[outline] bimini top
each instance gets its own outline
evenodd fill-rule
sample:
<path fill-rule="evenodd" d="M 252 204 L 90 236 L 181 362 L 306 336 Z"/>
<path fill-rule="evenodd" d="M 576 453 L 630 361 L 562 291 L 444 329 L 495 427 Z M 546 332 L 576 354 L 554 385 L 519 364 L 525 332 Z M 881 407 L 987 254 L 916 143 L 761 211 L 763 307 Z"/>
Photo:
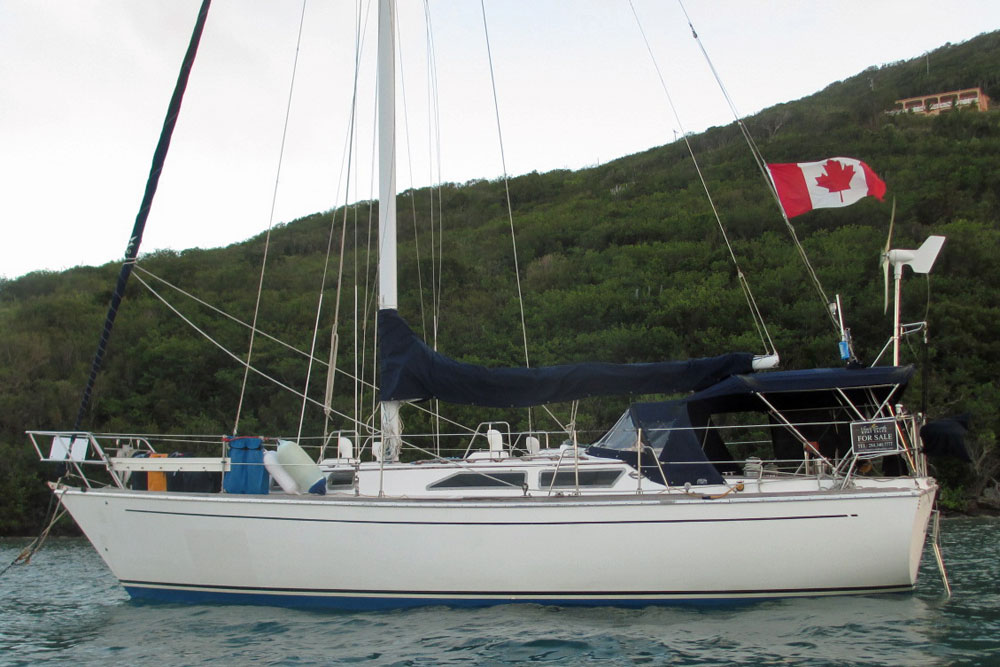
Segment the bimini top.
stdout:
<path fill-rule="evenodd" d="M 697 398 L 709 398 L 714 396 L 795 391 L 806 391 L 903 385 L 907 383 L 914 373 L 914 367 L 909 365 L 898 367 L 831 368 L 780 371 L 750 375 L 733 375 L 698 393 Z"/>
<path fill-rule="evenodd" d="M 596 363 L 592 362 L 533 368 L 490 368 L 456 361 L 434 351 L 419 339 L 395 310 L 385 309 L 378 312 L 380 400 L 424 400 L 436 398 L 452 403 L 493 407 L 522 407 L 573 400 L 596 395 L 634 395 L 682 393 L 706 388 L 735 373 L 752 373 L 752 353 L 734 353 L 706 359 L 632 364 Z"/>
<path fill-rule="evenodd" d="M 912 366 L 848 369 L 813 369 L 730 376 L 709 387 L 678 400 L 632 404 L 612 429 L 587 450 L 593 455 L 619 459 L 640 468 L 645 476 L 671 485 L 724 483 L 720 471 L 711 461 L 726 461 L 731 457 L 712 425 L 712 415 L 746 411 L 762 412 L 796 410 L 800 416 L 809 411 L 826 411 L 822 422 L 829 420 L 829 409 L 845 410 L 845 401 L 873 415 L 887 399 L 898 399 L 914 371 Z M 636 438 L 641 438 L 643 452 L 641 462 L 636 451 Z"/>
<path fill-rule="evenodd" d="M 744 409 L 755 403 L 752 398 L 759 394 L 768 396 L 770 401 L 779 408 L 806 407 L 824 407 L 826 403 L 840 404 L 837 398 L 838 390 L 851 397 L 865 392 L 880 402 L 891 394 L 898 400 L 914 373 L 914 366 L 909 365 L 897 367 L 844 368 L 827 368 L 781 371 L 749 375 L 733 375 L 720 381 L 712 386 L 686 397 L 684 401 L 689 404 L 702 404 L 714 411 L 734 411 Z M 823 398 L 824 393 L 830 400 Z"/>

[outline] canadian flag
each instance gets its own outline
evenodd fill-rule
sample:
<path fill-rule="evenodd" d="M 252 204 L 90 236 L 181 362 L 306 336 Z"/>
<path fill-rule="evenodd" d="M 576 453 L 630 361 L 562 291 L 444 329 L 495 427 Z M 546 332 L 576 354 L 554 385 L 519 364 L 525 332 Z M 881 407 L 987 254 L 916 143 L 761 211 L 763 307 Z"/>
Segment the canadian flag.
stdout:
<path fill-rule="evenodd" d="M 782 206 L 789 218 L 802 214 L 816 208 L 841 207 L 851 205 L 866 196 L 874 196 L 882 201 L 886 191 L 886 185 L 868 165 L 854 158 L 835 157 L 817 162 L 778 164 L 769 164 L 768 168 Z"/>

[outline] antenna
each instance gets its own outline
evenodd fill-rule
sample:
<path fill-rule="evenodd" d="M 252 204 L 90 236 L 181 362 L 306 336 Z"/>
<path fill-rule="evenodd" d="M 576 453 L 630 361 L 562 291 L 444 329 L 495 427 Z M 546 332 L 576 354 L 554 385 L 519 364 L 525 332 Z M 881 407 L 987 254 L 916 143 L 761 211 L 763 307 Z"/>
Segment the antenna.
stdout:
<path fill-rule="evenodd" d="M 930 236 L 917 250 L 895 249 L 889 250 L 892 225 L 890 225 L 890 235 L 882 261 L 887 290 L 888 288 L 888 268 L 891 263 L 893 267 L 895 288 L 894 305 L 893 346 L 893 365 L 899 365 L 899 342 L 901 335 L 900 317 L 901 297 L 901 282 L 904 265 L 909 265 L 914 273 L 929 274 L 946 239 L 944 236 Z"/>

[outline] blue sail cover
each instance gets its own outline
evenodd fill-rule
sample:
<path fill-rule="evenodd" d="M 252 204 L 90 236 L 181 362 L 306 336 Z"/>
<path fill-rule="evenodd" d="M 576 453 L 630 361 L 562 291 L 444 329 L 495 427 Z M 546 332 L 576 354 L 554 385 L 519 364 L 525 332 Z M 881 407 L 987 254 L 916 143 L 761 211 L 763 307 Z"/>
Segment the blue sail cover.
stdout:
<path fill-rule="evenodd" d="M 751 373 L 753 355 L 749 353 L 733 353 L 717 357 L 682 361 L 632 364 L 620 364 L 591 362 L 534 368 L 490 368 L 456 361 L 434 351 L 418 338 L 396 310 L 385 309 L 378 312 L 380 372 L 380 401 L 416 401 L 437 398 L 451 403 L 492 407 L 522 407 L 574 400 L 591 396 L 670 393 L 684 392 L 706 388 L 731 375 Z"/>

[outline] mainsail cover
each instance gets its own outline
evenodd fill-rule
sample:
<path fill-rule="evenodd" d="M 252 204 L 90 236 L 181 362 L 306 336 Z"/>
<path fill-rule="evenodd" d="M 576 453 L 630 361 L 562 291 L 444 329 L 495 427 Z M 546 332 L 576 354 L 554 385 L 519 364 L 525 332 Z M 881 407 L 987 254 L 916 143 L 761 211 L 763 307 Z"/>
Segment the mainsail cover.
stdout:
<path fill-rule="evenodd" d="M 592 362 L 533 368 L 490 368 L 456 361 L 434 351 L 419 339 L 395 309 L 385 309 L 378 312 L 380 375 L 380 401 L 417 401 L 435 398 L 456 404 L 496 407 L 524 407 L 572 400 L 599 395 L 615 395 L 673 393 L 703 389 L 731 375 L 752 372 L 752 353 L 732 353 L 716 357 L 681 361 L 630 364 L 600 363 Z"/>

